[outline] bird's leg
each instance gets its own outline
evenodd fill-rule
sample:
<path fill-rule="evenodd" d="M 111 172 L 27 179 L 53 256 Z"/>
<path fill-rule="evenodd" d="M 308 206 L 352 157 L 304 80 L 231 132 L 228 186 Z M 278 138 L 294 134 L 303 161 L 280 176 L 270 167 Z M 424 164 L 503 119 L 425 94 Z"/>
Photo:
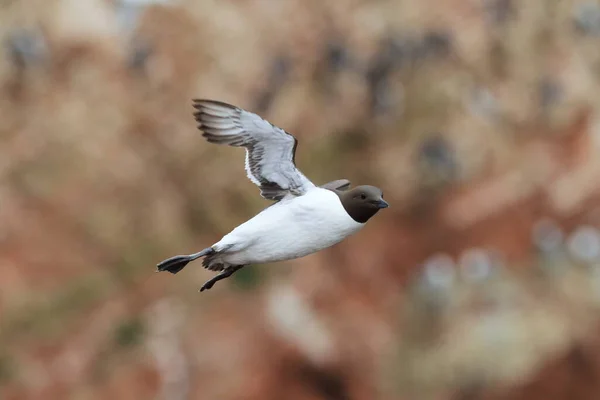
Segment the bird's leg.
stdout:
<path fill-rule="evenodd" d="M 244 267 L 244 265 L 231 265 L 227 267 L 217 275 L 204 283 L 199 292 L 212 288 L 214 284 L 220 280 L 227 278 L 240 269 Z"/>
<path fill-rule="evenodd" d="M 182 270 L 188 263 L 197 259 L 214 253 L 216 251 L 210 247 L 197 253 L 189 255 L 180 255 L 172 257 L 163 261 L 157 265 L 157 272 L 163 271 L 167 271 L 173 274 L 175 274 Z"/>

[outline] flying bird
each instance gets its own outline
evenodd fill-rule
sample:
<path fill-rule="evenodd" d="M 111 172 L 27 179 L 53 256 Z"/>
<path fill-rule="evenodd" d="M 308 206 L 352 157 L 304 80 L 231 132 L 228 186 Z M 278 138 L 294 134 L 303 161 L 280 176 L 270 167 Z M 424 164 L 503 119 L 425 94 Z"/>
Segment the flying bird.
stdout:
<path fill-rule="evenodd" d="M 246 148 L 245 168 L 249 179 L 258 186 L 262 197 L 275 202 L 246 222 L 238 226 L 216 243 L 194 254 L 174 256 L 157 264 L 157 271 L 167 271 L 175 275 L 190 262 L 203 257 L 202 265 L 208 269 L 220 273 L 202 285 L 200 292 L 209 289 L 218 281 L 230 276 L 244 266 L 288 260 L 305 256 L 336 244 L 365 226 L 366 222 L 381 209 L 388 207 L 381 189 L 367 185 L 350 188 L 350 181 L 343 178 L 318 187 L 298 170 L 295 164 L 296 138 L 287 132 L 255 114 L 229 104 L 212 100 L 195 99 L 192 104 L 196 110 L 194 114 L 199 129 L 208 142 Z"/>

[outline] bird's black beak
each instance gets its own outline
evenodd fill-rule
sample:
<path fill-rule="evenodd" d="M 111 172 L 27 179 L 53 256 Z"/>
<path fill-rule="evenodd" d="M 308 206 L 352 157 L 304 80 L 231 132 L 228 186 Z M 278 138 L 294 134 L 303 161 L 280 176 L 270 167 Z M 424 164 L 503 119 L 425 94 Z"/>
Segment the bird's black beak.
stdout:
<path fill-rule="evenodd" d="M 378 208 L 380 208 L 380 209 L 389 207 L 389 204 L 382 198 L 378 200 L 377 203 L 376 202 Z"/>

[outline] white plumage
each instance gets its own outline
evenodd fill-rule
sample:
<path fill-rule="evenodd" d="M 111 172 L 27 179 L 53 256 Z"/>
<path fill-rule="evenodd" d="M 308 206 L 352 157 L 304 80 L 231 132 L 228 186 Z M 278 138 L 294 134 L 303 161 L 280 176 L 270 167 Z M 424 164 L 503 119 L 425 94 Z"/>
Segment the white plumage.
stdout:
<path fill-rule="evenodd" d="M 314 187 L 302 196 L 285 199 L 264 210 L 253 218 L 239 226 L 211 247 L 221 254 L 213 258 L 211 262 L 233 265 L 244 265 L 279 261 L 301 257 L 334 245 L 362 228 L 365 224 L 354 221 L 344 209 L 338 196 L 330 190 Z"/>

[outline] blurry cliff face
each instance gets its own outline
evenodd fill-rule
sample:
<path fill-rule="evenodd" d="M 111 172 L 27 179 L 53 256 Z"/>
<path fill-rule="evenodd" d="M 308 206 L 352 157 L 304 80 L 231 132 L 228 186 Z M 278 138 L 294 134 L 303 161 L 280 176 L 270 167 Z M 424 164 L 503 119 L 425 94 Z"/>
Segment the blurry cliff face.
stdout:
<path fill-rule="evenodd" d="M 380 2 L 342 1 L 337 3 L 94 0 L 0 1 L 0 272 L 0 397 L 9 399 L 122 398 L 211 399 L 476 399 L 597 398 L 599 354 L 597 338 L 600 278 L 598 115 L 598 57 L 600 9 L 594 2 L 512 1 L 508 0 Z M 206 294 L 196 291 L 210 274 L 197 265 L 174 277 L 154 273 L 155 263 L 169 256 L 199 250 L 268 205 L 244 175 L 242 150 L 208 145 L 198 134 L 191 114 L 193 97 L 221 99 L 256 112 L 299 137 L 297 164 L 317 185 L 338 178 L 381 186 L 392 207 L 357 235 L 326 251 L 291 262 L 247 268 Z"/>

